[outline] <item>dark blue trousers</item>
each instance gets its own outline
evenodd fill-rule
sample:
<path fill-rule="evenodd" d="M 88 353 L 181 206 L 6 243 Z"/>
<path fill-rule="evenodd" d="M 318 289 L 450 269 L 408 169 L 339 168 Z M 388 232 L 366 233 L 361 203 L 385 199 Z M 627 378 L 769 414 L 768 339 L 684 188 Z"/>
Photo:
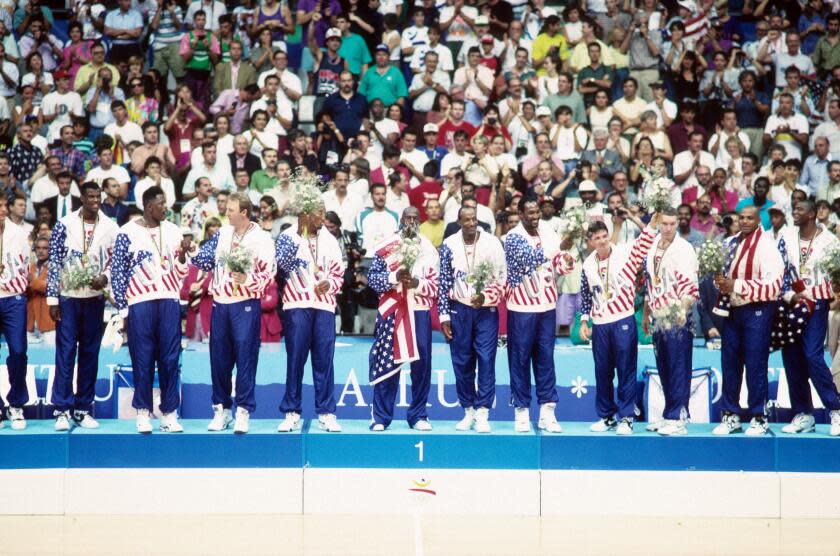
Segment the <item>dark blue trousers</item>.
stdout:
<path fill-rule="evenodd" d="M 531 367 L 533 370 L 538 404 L 557 402 L 559 398 L 556 389 L 556 379 L 554 356 L 556 313 L 554 309 L 538 313 L 519 312 L 508 309 L 507 316 L 508 344 L 508 353 L 511 393 L 513 404 L 516 408 L 529 408 L 531 400 Z"/>
<path fill-rule="evenodd" d="M 9 375 L 10 389 L 7 400 L 10 407 L 21 408 L 30 400 L 26 383 L 27 363 L 27 343 L 26 330 L 27 316 L 26 301 L 25 296 L 17 295 L 8 297 L 0 298 L 0 331 L 5 339 L 9 349 L 9 353 L 6 362 Z"/>
<path fill-rule="evenodd" d="M 453 301 L 450 313 L 453 338 L 450 343 L 450 348 L 454 373 L 456 378 L 456 391 L 461 406 L 465 408 L 491 408 L 495 395 L 495 360 L 498 342 L 498 310 L 494 307 L 485 307 L 478 309 Z M 476 365 L 478 372 L 476 389 Z"/>
<path fill-rule="evenodd" d="M 431 378 L 431 318 L 428 310 L 415 310 L 414 314 L 415 322 L 414 330 L 420 359 L 411 363 L 410 367 L 411 389 L 411 402 L 407 412 L 407 421 L 410 426 L 414 426 L 418 421 L 427 419 L 427 411 L 426 406 L 430 390 Z M 401 373 L 397 372 L 386 379 L 374 385 L 374 395 L 372 416 L 374 423 L 389 426 L 393 419 L 394 409 Z"/>
<path fill-rule="evenodd" d="M 153 410 L 153 380 L 156 363 L 161 393 L 160 410 L 166 414 L 176 410 L 180 403 L 178 386 L 179 374 L 179 359 L 181 348 L 180 305 L 177 299 L 158 299 L 134 304 L 130 306 L 127 321 L 127 330 L 135 390 L 132 405 L 136 409 Z"/>
<path fill-rule="evenodd" d="M 300 414 L 302 410 L 302 385 L 305 366 L 311 351 L 313 381 L 315 393 L 315 410 L 318 415 L 335 413 L 336 404 L 334 394 L 335 313 L 319 309 L 308 308 L 285 310 L 283 316 L 284 340 L 287 356 L 287 371 L 284 397 L 279 410 L 284 413 L 292 412 Z"/>
<path fill-rule="evenodd" d="M 104 296 L 89 298 L 60 297 L 59 304 L 61 318 L 56 325 L 56 365 L 51 402 L 59 412 L 73 410 L 88 411 L 94 399 L 96 382 L 98 371 L 98 360 L 103 332 Z M 78 373 L 76 383 L 76 392 L 74 393 L 73 377 L 78 351 Z"/>
<path fill-rule="evenodd" d="M 721 405 L 722 411 L 740 414 L 740 393 L 743 374 L 746 366 L 746 376 L 749 411 L 751 415 L 765 415 L 768 392 L 768 361 L 772 321 L 775 310 L 775 302 L 765 302 L 730 308 L 730 316 L 723 321 L 721 361 L 723 386 Z"/>
<path fill-rule="evenodd" d="M 658 331 L 653 334 L 653 342 L 657 367 L 665 398 L 664 419 L 675 420 L 689 417 L 689 404 L 692 374 L 692 347 L 693 340 L 692 327 L 690 322 L 678 330 L 663 333 Z"/>
<path fill-rule="evenodd" d="M 615 322 L 592 325 L 592 351 L 594 360 L 596 381 L 596 412 L 601 419 L 613 417 L 617 412 L 620 418 L 634 418 L 636 413 L 635 394 L 636 396 L 638 343 L 636 323 L 634 314 Z M 615 399 L 615 391 L 613 383 L 617 371 L 618 378 L 617 405 Z"/>
<path fill-rule="evenodd" d="M 228 410 L 232 405 L 232 372 L 235 364 L 236 368 L 236 405 L 245 409 L 249 412 L 254 412 L 256 407 L 254 390 L 260 344 L 260 302 L 257 298 L 228 304 L 214 303 L 212 308 L 211 323 L 210 357 L 212 384 L 212 401 L 214 405 L 220 404 Z"/>
<path fill-rule="evenodd" d="M 808 322 L 799 341 L 793 345 L 782 348 L 782 356 L 786 374 L 792 407 L 794 413 L 811 413 L 813 409 L 811 390 L 807 380 L 810 378 L 825 408 L 832 410 L 840 410 L 840 399 L 829 368 L 826 363 L 824 345 L 828 324 L 829 302 L 822 300 L 816 302 L 815 310 Z"/>

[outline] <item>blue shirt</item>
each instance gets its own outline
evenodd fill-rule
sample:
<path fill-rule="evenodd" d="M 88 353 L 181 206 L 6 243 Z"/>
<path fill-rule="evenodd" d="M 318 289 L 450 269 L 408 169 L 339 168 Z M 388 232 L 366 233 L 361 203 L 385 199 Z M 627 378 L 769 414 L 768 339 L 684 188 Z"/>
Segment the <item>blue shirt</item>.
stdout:
<path fill-rule="evenodd" d="M 737 117 L 738 126 L 742 128 L 764 128 L 766 117 L 760 114 L 752 100 L 742 95 L 740 99 L 736 102 L 734 107 Z M 756 98 L 761 104 L 770 105 L 770 96 L 766 93 L 756 91 Z"/>
<path fill-rule="evenodd" d="M 800 49 L 803 54 L 810 55 L 814 52 L 817 43 L 822 33 L 818 32 L 812 32 L 805 35 L 804 32 L 809 26 L 815 23 L 818 23 L 826 27 L 826 23 L 823 17 L 816 13 L 811 19 L 804 13 L 799 17 L 798 30 L 801 36 L 801 44 Z"/>
<path fill-rule="evenodd" d="M 821 160 L 814 154 L 809 156 L 805 161 L 800 179 L 800 183 L 806 186 L 809 190 L 809 195 L 816 195 L 819 187 L 828 182 L 828 166 L 832 159 L 830 152 L 825 159 Z"/>
<path fill-rule="evenodd" d="M 436 162 L 438 166 L 438 172 L 437 177 L 440 177 L 440 168 L 443 157 L 448 154 L 448 150 L 443 147 L 436 145 L 434 149 L 429 149 L 425 146 L 420 147 L 417 149 L 426 154 L 430 161 Z"/>
<path fill-rule="evenodd" d="M 762 224 L 763 230 L 770 230 L 772 226 L 768 209 L 774 206 L 773 202 L 767 199 L 764 204 L 759 210 L 759 214 Z M 748 198 L 740 201 L 736 208 L 736 212 L 740 212 L 741 209 L 745 207 L 756 206 L 754 203 L 754 198 Z"/>
<path fill-rule="evenodd" d="M 124 13 L 119 9 L 111 11 L 107 13 L 104 26 L 119 30 L 132 31 L 138 28 L 142 29 L 144 26 L 143 18 L 139 11 L 131 9 Z M 136 39 L 111 39 L 112 44 L 135 44 L 139 41 L 139 37 Z"/>
<path fill-rule="evenodd" d="M 340 91 L 326 97 L 322 109 L 332 114 L 334 122 L 346 140 L 355 137 L 361 128 L 362 122 L 368 111 L 368 106 L 367 99 L 362 95 L 356 93 L 348 99 L 342 97 Z"/>

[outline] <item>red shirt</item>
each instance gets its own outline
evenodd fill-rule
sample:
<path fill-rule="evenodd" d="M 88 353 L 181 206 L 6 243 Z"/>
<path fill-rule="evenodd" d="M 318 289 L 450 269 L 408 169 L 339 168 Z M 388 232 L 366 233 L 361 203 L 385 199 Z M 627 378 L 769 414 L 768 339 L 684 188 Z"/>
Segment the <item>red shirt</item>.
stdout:
<path fill-rule="evenodd" d="M 710 198 L 712 208 L 717 209 L 719 213 L 734 212 L 739 201 L 737 193 L 728 190 L 724 193 L 727 205 L 726 210 L 724 210 L 722 199 L 715 192 L 701 192 L 700 187 L 695 185 L 688 188 L 683 191 L 683 203 L 690 204 L 694 202 L 704 193 L 708 194 Z"/>
<path fill-rule="evenodd" d="M 439 125 L 438 145 L 446 147 L 449 151 L 454 151 L 454 136 L 455 132 L 462 130 L 466 132 L 469 138 L 471 138 L 475 132 L 476 128 L 467 122 L 463 121 L 457 125 L 454 124 L 448 119 Z"/>
<path fill-rule="evenodd" d="M 427 221 L 426 204 L 429 200 L 438 200 L 443 190 L 442 185 L 436 181 L 424 181 L 417 186 L 411 189 L 408 193 L 409 201 L 412 206 L 417 208 L 419 212 L 421 222 Z"/>

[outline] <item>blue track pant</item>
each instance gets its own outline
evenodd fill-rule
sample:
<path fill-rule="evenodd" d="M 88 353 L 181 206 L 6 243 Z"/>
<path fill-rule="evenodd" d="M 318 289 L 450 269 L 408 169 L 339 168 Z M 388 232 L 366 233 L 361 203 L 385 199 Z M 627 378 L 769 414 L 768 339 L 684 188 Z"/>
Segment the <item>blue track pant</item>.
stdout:
<path fill-rule="evenodd" d="M 636 322 L 633 314 L 616 322 L 592 325 L 592 351 L 595 365 L 596 387 L 596 412 L 601 419 L 613 417 L 617 412 L 620 418 L 634 418 L 636 412 L 635 397 L 636 393 L 638 344 Z M 618 403 L 616 405 L 613 381 L 617 370 L 618 377 Z"/>
<path fill-rule="evenodd" d="M 692 347 L 693 340 L 692 327 L 690 322 L 677 330 L 666 332 L 654 332 L 653 337 L 657 367 L 665 398 L 664 419 L 675 420 L 689 417 L 689 404 L 692 374 Z"/>
<path fill-rule="evenodd" d="M 415 322 L 414 330 L 420 359 L 411 363 L 410 367 L 411 389 L 411 402 L 407 412 L 407 423 L 412 426 L 419 421 L 427 418 L 427 411 L 426 406 L 429 394 L 431 381 L 431 318 L 428 310 L 415 310 L 414 314 Z M 395 402 L 401 373 L 397 372 L 386 379 L 374 385 L 373 416 L 374 423 L 389 426 L 393 419 Z"/>
<path fill-rule="evenodd" d="M 751 415 L 765 415 L 768 392 L 768 361 L 772 321 L 775 310 L 775 302 L 765 302 L 730 308 L 730 316 L 725 319 L 722 334 L 722 351 L 721 355 L 722 373 L 722 402 L 721 407 L 723 411 L 736 414 L 740 413 L 740 393 L 743 374 L 746 366 L 746 376 L 749 411 Z"/>
<path fill-rule="evenodd" d="M 813 409 L 811 390 L 807 381 L 810 378 L 824 406 L 830 410 L 840 410 L 840 399 L 829 368 L 825 360 L 824 342 L 827 334 L 829 305 L 828 301 L 816 301 L 815 309 L 808 322 L 799 341 L 795 345 L 783 347 L 782 354 L 792 407 L 795 413 L 811 413 Z"/>
<path fill-rule="evenodd" d="M 104 328 L 103 321 L 105 301 L 103 296 L 88 298 L 61 297 L 59 301 L 61 318 L 56 324 L 56 367 L 51 401 L 57 411 L 88 411 L 94 399 L 100 348 Z M 73 387 L 73 378 L 77 352 L 78 352 L 78 373 L 75 394 Z"/>
<path fill-rule="evenodd" d="M 127 330 L 135 390 L 132 404 L 135 409 L 153 410 L 153 380 L 156 363 L 161 393 L 160 410 L 166 414 L 176 410 L 180 404 L 178 387 L 179 373 L 179 361 L 181 345 L 180 306 L 177 299 L 160 299 L 136 303 L 130 306 L 127 321 Z"/>
<path fill-rule="evenodd" d="M 507 316 L 508 344 L 508 355 L 511 392 L 514 408 L 529 408 L 531 400 L 531 368 L 533 368 L 538 404 L 558 402 L 554 356 L 556 317 L 555 309 L 539 313 L 519 312 L 508 309 Z"/>
<path fill-rule="evenodd" d="M 8 346 L 9 352 L 6 362 L 9 375 L 10 389 L 7 398 L 9 406 L 21 409 L 29 400 L 29 396 L 26 383 L 27 363 L 27 348 L 26 325 L 27 320 L 26 299 L 23 295 L 8 296 L 0 299 L 0 330 Z"/>
<path fill-rule="evenodd" d="M 235 364 L 236 368 L 236 405 L 254 413 L 256 407 L 254 390 L 260 344 L 260 302 L 257 298 L 228 304 L 214 303 L 211 316 L 211 328 L 210 355 L 212 386 L 212 403 L 228 409 L 232 406 L 232 372 Z"/>
<path fill-rule="evenodd" d="M 478 309 L 453 301 L 450 314 L 453 339 L 449 342 L 454 373 L 456 378 L 456 389 L 459 402 L 463 408 L 491 408 L 495 394 L 495 361 L 498 337 L 498 310 L 494 307 L 486 307 Z M 478 384 L 476 389 L 476 365 L 478 370 L 477 380 Z"/>
<path fill-rule="evenodd" d="M 294 412 L 300 414 L 302 410 L 302 385 L 305 365 L 311 351 L 312 359 L 312 370 L 315 395 L 315 410 L 318 415 L 335 413 L 334 382 L 335 313 L 318 309 L 304 308 L 285 310 L 283 316 L 284 340 L 287 356 L 287 368 L 285 393 L 279 409 L 284 413 Z"/>

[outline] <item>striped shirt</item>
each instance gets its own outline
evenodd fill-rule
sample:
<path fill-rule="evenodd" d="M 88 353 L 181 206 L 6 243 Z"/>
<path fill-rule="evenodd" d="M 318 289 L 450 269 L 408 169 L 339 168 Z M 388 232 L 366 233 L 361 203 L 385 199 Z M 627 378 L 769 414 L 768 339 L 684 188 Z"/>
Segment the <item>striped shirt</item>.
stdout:
<path fill-rule="evenodd" d="M 182 33 L 179 27 L 175 25 L 172 15 L 169 10 L 164 8 L 161 12 L 158 29 L 155 31 L 154 42 L 153 46 L 155 50 L 160 50 L 172 44 L 180 43 Z M 183 22 L 183 12 L 181 8 L 176 5 L 175 12 L 179 22 Z"/>
<path fill-rule="evenodd" d="M 437 251 L 428 239 L 423 236 L 417 235 L 421 245 L 421 253 L 412 267 L 411 272 L 412 276 L 418 280 L 418 287 L 409 290 L 409 306 L 414 310 L 431 310 L 438 296 L 439 270 L 439 259 Z M 396 276 L 401 267 L 399 256 L 394 248 L 400 244 L 400 234 L 396 234 L 379 243 L 374 250 L 374 260 L 368 275 L 368 280 L 370 287 L 380 294 L 392 289 L 399 284 Z"/>
<path fill-rule="evenodd" d="M 319 230 L 316 237 L 305 239 L 297 233 L 296 227 L 292 226 L 284 231 L 278 238 L 275 245 L 275 258 L 277 266 L 284 274 L 287 281 L 283 291 L 283 309 L 313 308 L 335 313 L 336 297 L 343 285 L 344 265 L 341 250 L 335 237 L 323 227 Z M 325 294 L 315 294 L 315 286 L 324 279 L 331 285 Z"/>
<path fill-rule="evenodd" d="M 0 262 L 0 298 L 24 295 L 28 286 L 29 260 L 30 248 L 25 230 L 8 219 L 4 219 L 4 228 L 0 234 L 0 242 L 2 242 L 2 258 Z"/>
<path fill-rule="evenodd" d="M 506 297 L 508 310 L 520 312 L 542 312 L 554 310 L 558 296 L 555 277 L 566 275 L 574 269 L 574 258 L 565 251 L 561 251 L 559 237 L 549 223 L 540 220 L 537 237 L 530 235 L 521 223 L 507 234 L 504 244 L 504 249 L 507 268 L 507 280 Z"/>
<path fill-rule="evenodd" d="M 75 265 L 92 266 L 98 268 L 98 272 L 110 277 L 110 268 L 115 239 L 119 231 L 119 226 L 103 212 L 99 213 L 97 222 L 93 224 L 83 223 L 80 209 L 69 214 L 57 222 L 50 236 L 49 249 L 49 265 L 47 281 L 47 305 L 58 305 L 59 297 L 90 298 L 101 296 L 103 292 L 87 288 L 66 291 L 62 283 L 62 273 Z"/>
<path fill-rule="evenodd" d="M 635 310 L 634 304 L 636 293 L 637 275 L 653 243 L 657 231 L 647 226 L 632 244 L 612 245 L 609 257 L 600 261 L 596 250 L 592 252 L 584 262 L 581 284 L 581 321 L 585 322 L 591 319 L 593 324 L 606 324 L 618 321 L 634 314 Z"/>
<path fill-rule="evenodd" d="M 747 237 L 740 233 L 727 239 L 725 243 L 726 249 L 735 250 L 726 277 L 734 279 L 734 287 L 730 304 L 734 307 L 746 305 L 750 303 L 774 301 L 780 296 L 785 275 L 785 267 L 780 249 L 770 233 L 765 233 L 760 226 Z M 784 238 L 778 242 L 781 244 Z"/>
<path fill-rule="evenodd" d="M 270 235 L 253 222 L 241 237 L 235 235 L 233 226 L 225 225 L 209 240 L 203 244 L 196 255 L 191 259 L 191 263 L 199 269 L 206 272 L 213 272 L 213 277 L 210 285 L 209 292 L 215 302 L 223 304 L 235 303 L 249 299 L 260 299 L 265 289 L 270 283 L 276 272 L 274 245 Z M 253 263 L 247 274 L 245 282 L 241 284 L 234 282 L 232 275 L 224 260 L 235 248 L 246 249 L 253 257 Z"/>
<path fill-rule="evenodd" d="M 786 228 L 782 234 L 787 262 L 787 271 L 791 280 L 795 285 L 799 280 L 802 288 L 802 292 L 805 297 L 812 300 L 832 300 L 834 296 L 832 290 L 830 276 L 819 269 L 819 262 L 828 250 L 836 248 L 839 242 L 836 236 L 820 226 L 819 233 L 810 241 L 801 240 L 799 236 L 799 228 L 791 226 Z M 783 296 L 786 302 L 790 300 L 799 288 L 795 286 L 792 290 L 784 292 Z"/>
<path fill-rule="evenodd" d="M 164 220 L 158 228 L 148 228 L 139 224 L 139 218 L 122 226 L 117 234 L 111 266 L 111 280 L 115 303 L 122 317 L 127 317 L 129 306 L 141 302 L 165 299 L 180 299 L 181 284 L 188 272 L 188 265 L 178 261 L 182 236 L 180 229 L 173 223 Z"/>
<path fill-rule="evenodd" d="M 645 260 L 645 275 L 647 287 L 647 298 L 651 309 L 655 310 L 675 302 L 688 298 L 695 301 L 699 298 L 698 279 L 698 265 L 696 253 L 690 243 L 678 236 L 663 250 L 658 249 L 663 237 L 659 235 L 654 240 Z"/>
<path fill-rule="evenodd" d="M 440 250 L 440 273 L 438 292 L 438 311 L 441 322 L 449 321 L 451 301 L 456 301 L 469 306 L 472 298 L 477 293 L 468 281 L 469 274 L 481 263 L 488 261 L 494 266 L 494 279 L 483 288 L 484 307 L 496 307 L 505 293 L 506 267 L 504 251 L 500 242 L 494 235 L 479 230 L 474 243 L 469 246 L 465 244 L 462 233 L 456 233 L 445 240 Z"/>

